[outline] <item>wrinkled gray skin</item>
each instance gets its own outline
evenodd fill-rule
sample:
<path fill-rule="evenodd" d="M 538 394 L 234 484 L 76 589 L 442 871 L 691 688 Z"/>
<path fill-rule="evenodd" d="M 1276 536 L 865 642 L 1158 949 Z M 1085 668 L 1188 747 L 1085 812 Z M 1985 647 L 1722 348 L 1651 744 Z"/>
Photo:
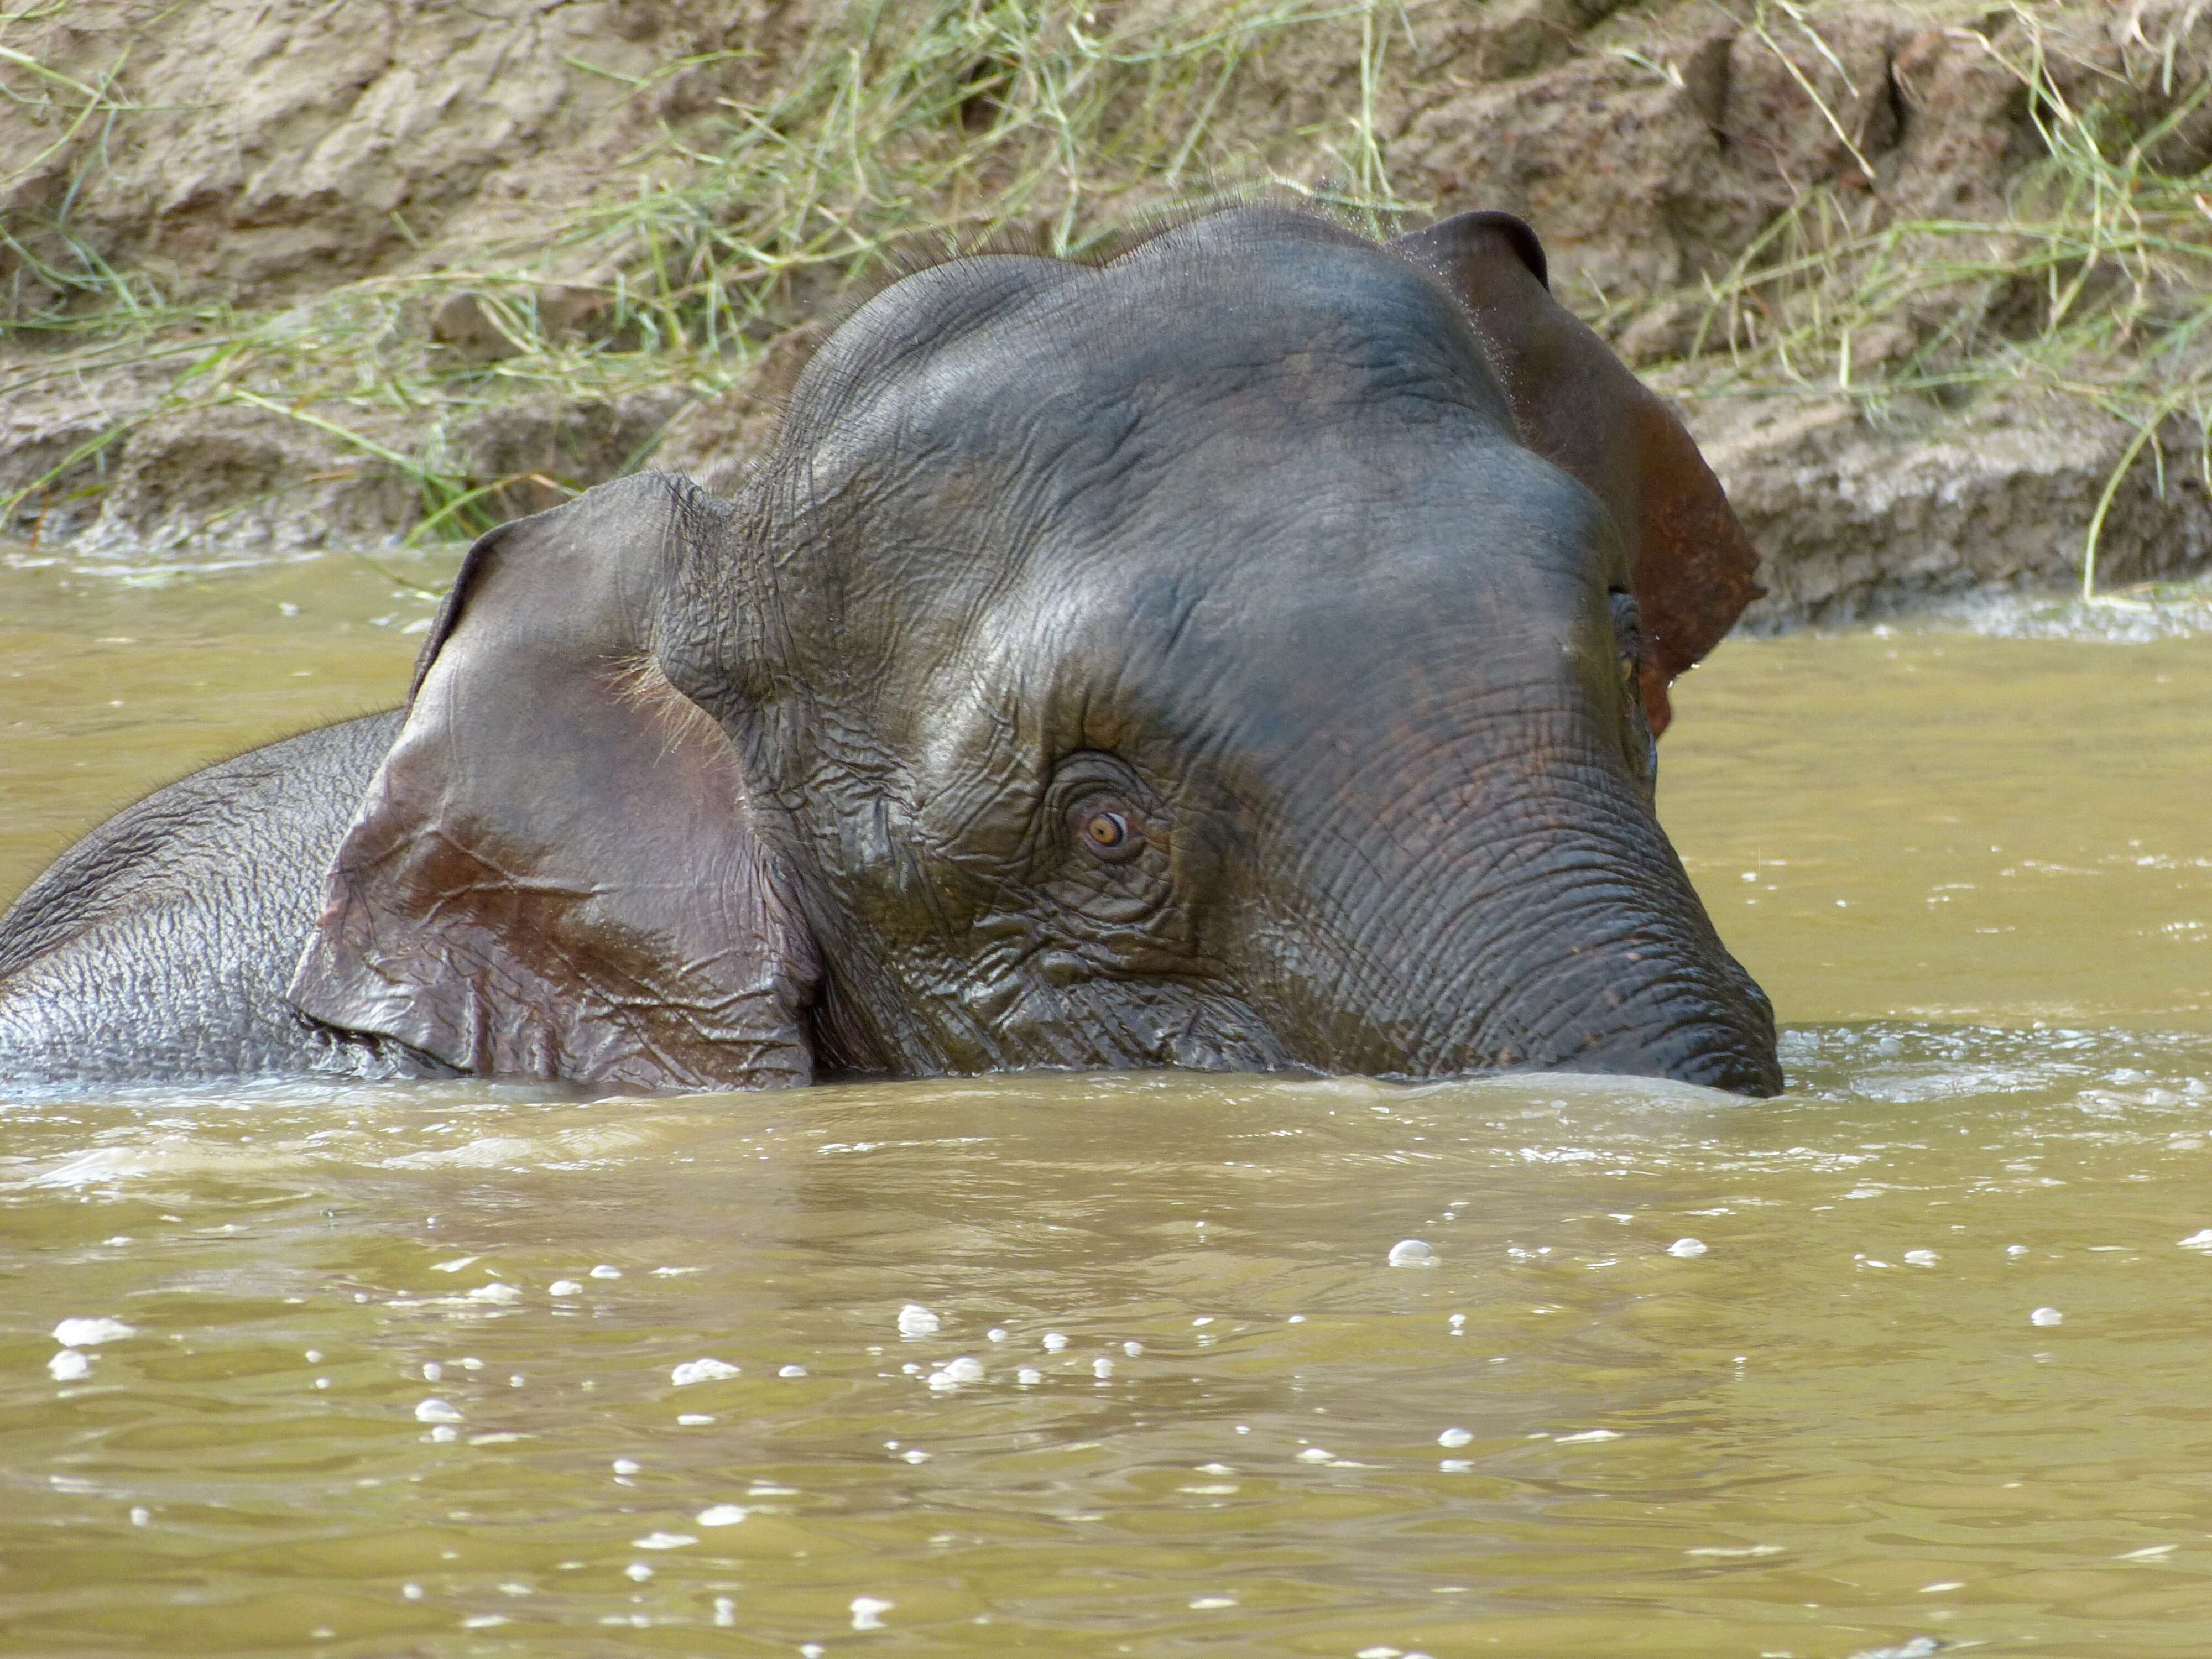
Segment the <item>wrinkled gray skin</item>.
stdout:
<path fill-rule="evenodd" d="M 1655 817 L 1628 538 L 1593 491 L 1523 447 L 1494 369 L 1449 286 L 1403 257 L 1298 215 L 1246 208 L 1181 227 L 1097 270 L 1030 257 L 973 258 L 915 273 L 868 302 L 824 346 L 796 388 L 781 443 L 732 503 L 649 474 L 494 532 L 474 550 L 433 637 L 397 744 L 390 715 L 325 729 L 203 772 L 134 807 L 70 853 L 0 924 L 0 1078 L 149 1079 L 294 1073 L 483 1072 L 637 1087 L 779 1085 L 850 1071 L 912 1076 L 1036 1066 L 1312 1069 L 1413 1078 L 1532 1066 L 1652 1074 L 1760 1094 L 1781 1084 L 1768 1003 L 1721 945 Z"/>
<path fill-rule="evenodd" d="M 369 1076 L 417 1074 L 422 1065 L 387 1042 L 349 1036 L 301 1018 L 283 996 L 301 945 L 314 926 L 324 870 L 334 857 L 357 799 L 398 732 L 401 714 L 392 711 L 310 732 L 203 769 L 126 809 L 64 852 L 0 921 L 0 1084 L 142 1081 L 276 1076 L 329 1071 Z"/>

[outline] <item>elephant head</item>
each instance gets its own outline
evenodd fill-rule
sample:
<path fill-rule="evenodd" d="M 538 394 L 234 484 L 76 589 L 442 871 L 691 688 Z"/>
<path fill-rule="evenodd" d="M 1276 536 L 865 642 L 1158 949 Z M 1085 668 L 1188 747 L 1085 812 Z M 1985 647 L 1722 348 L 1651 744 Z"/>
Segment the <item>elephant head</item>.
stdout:
<path fill-rule="evenodd" d="M 1009 254 L 963 258 L 912 273 L 863 305 L 820 349 L 794 387 L 780 441 L 728 503 L 667 476 L 640 475 L 489 533 L 471 550 L 425 648 L 405 725 L 350 827 L 290 994 L 316 1020 L 397 1038 L 463 1069 L 648 1087 L 771 1085 L 848 1071 L 919 1076 L 1021 1067 L 1315 1068 L 1413 1079 L 1522 1066 L 1648 1073 L 1760 1094 L 1780 1085 L 1768 1002 L 1722 945 L 1653 814 L 1653 708 L 1752 596 L 1755 556 L 1680 424 L 1546 290 L 1534 235 L 1502 215 L 1467 215 L 1385 246 L 1282 208 L 1237 208 L 1182 224 L 1097 267 Z"/>

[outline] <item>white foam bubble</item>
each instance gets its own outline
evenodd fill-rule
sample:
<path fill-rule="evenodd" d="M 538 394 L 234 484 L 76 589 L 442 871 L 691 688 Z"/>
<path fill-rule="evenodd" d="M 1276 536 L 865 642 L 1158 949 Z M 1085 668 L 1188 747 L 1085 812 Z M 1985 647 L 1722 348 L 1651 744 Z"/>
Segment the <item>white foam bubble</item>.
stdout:
<path fill-rule="evenodd" d="M 695 1518 L 696 1524 L 703 1528 L 714 1528 L 738 1524 L 744 1521 L 750 1511 L 739 1505 L 730 1504 L 720 1504 L 702 1510 Z"/>
<path fill-rule="evenodd" d="M 2039 1327 L 2055 1327 L 2063 1323 L 2063 1314 L 2056 1308 L 2045 1306 L 2034 1309 L 2030 1315 L 2031 1324 Z"/>
<path fill-rule="evenodd" d="M 896 1326 L 902 1336 L 911 1339 L 934 1334 L 941 1328 L 941 1320 L 938 1315 L 927 1308 L 917 1304 L 908 1304 L 902 1308 L 896 1318 Z"/>
<path fill-rule="evenodd" d="M 550 1294 L 557 1297 L 574 1297 L 580 1294 L 585 1288 L 581 1282 L 572 1279 L 562 1279 L 553 1282 L 549 1288 Z"/>
<path fill-rule="evenodd" d="M 104 1317 L 64 1318 L 54 1328 L 53 1340 L 63 1347 L 96 1347 L 108 1342 L 119 1341 L 137 1334 L 136 1328 L 118 1320 Z"/>
<path fill-rule="evenodd" d="M 463 1420 L 463 1413 L 446 1401 L 434 1397 L 422 1400 L 414 1407 L 414 1415 L 418 1421 L 434 1424 L 454 1424 Z"/>
<path fill-rule="evenodd" d="M 1036 1386 L 1043 1380 L 1042 1372 L 1033 1368 L 1024 1368 L 1018 1371 L 1016 1380 L 1018 1384 L 1024 1387 Z"/>
<path fill-rule="evenodd" d="M 1556 1443 L 1562 1444 L 1583 1443 L 1609 1441 L 1621 1437 L 1619 1432 L 1604 1429 L 1595 1429 L 1589 1431 L 1555 1437 Z"/>
<path fill-rule="evenodd" d="M 708 1382 L 727 1380 L 741 1375 L 740 1367 L 717 1358 L 708 1357 L 680 1364 L 672 1368 L 671 1375 L 673 1384 L 679 1387 Z"/>
<path fill-rule="evenodd" d="M 1144 1352 L 1143 1344 L 1135 1340 L 1127 1340 L 1122 1345 L 1124 1352 L 1127 1356 L 1133 1358 L 1141 1356 Z"/>
<path fill-rule="evenodd" d="M 1114 1363 L 1110 1358 L 1100 1358 L 1092 1361 L 1092 1370 L 1094 1376 L 1101 1380 L 1110 1378 L 1114 1373 Z"/>
<path fill-rule="evenodd" d="M 1940 1259 L 1937 1252 L 1927 1249 L 1911 1249 L 1904 1252 L 1902 1259 L 1908 1264 L 1919 1267 L 1935 1267 Z"/>
<path fill-rule="evenodd" d="M 1432 1248 L 1425 1241 L 1409 1238 L 1400 1242 L 1390 1248 L 1387 1258 L 1388 1265 L 1394 1267 L 1425 1267 L 1434 1265 L 1436 1258 Z"/>
<path fill-rule="evenodd" d="M 634 1547 L 648 1550 L 663 1551 L 684 1547 L 698 1542 L 696 1535 L 656 1530 L 644 1537 L 632 1540 Z"/>
<path fill-rule="evenodd" d="M 852 1620 L 852 1628 L 856 1631 L 872 1631 L 884 1628 L 881 1615 L 893 1609 L 895 1603 L 889 1600 L 863 1595 L 854 1597 L 849 1605 Z"/>
<path fill-rule="evenodd" d="M 1311 1463 L 1321 1463 L 1333 1461 L 1334 1454 L 1325 1448 L 1316 1446 L 1310 1446 L 1295 1454 L 1297 1461 Z"/>
<path fill-rule="evenodd" d="M 589 1277 L 598 1279 L 615 1279 L 623 1277 L 622 1271 L 619 1267 L 608 1264 L 598 1264 L 589 1270 Z"/>
<path fill-rule="evenodd" d="M 1446 1428 L 1437 1435 L 1437 1443 L 1444 1447 L 1455 1449 L 1469 1444 L 1474 1437 L 1471 1432 L 1464 1428 L 1454 1426 Z"/>
<path fill-rule="evenodd" d="M 89 1374 L 90 1360 L 87 1355 L 73 1348 L 65 1348 L 53 1355 L 47 1364 L 51 1377 L 58 1382 L 79 1381 Z"/>
<path fill-rule="evenodd" d="M 2212 1254 L 2212 1228 L 2206 1228 L 2179 1241 L 2180 1247 Z"/>
<path fill-rule="evenodd" d="M 947 1362 L 928 1376 L 927 1383 L 931 1389 L 941 1391 L 953 1389 L 968 1383 L 981 1382 L 986 1377 L 984 1369 L 979 1361 L 969 1356 L 961 1356 Z"/>
<path fill-rule="evenodd" d="M 1068 1338 L 1064 1334 L 1056 1331 L 1048 1331 L 1042 1340 L 1042 1345 L 1048 1352 L 1058 1352 L 1062 1351 L 1068 1346 Z"/>
<path fill-rule="evenodd" d="M 779 1377 L 787 1378 L 804 1377 L 809 1374 L 805 1367 L 794 1364 L 781 1366 L 777 1374 Z"/>
<path fill-rule="evenodd" d="M 1686 1259 L 1701 1256 L 1707 1253 L 1708 1247 L 1702 1242 L 1693 1237 L 1686 1237 L 1676 1241 L 1668 1247 L 1667 1253 L 1671 1256 Z"/>

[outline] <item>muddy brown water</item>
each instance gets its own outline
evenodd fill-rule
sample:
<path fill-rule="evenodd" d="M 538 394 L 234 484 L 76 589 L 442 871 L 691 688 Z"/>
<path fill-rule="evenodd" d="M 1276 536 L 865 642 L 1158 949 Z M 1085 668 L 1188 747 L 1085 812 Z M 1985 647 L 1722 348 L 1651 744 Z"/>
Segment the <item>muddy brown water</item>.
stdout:
<path fill-rule="evenodd" d="M 1730 644 L 1680 688 L 1662 812 L 1726 938 L 1776 997 L 1791 1093 L 1759 1104 L 1637 1081 L 1527 1078 L 1429 1086 L 1164 1074 L 1043 1077 L 588 1103 L 513 1086 L 283 1087 L 0 1102 L 0 1642 L 15 1653 L 1514 1655 L 2203 1654 L 2212 1638 L 2212 637 L 2019 607 L 1997 638 L 1954 622 Z M 204 758 L 397 697 L 430 605 L 343 557 L 136 581 L 21 559 L 0 568 L 0 893 L 109 808 Z M 1431 1265 L 1389 1266 L 1392 1246 L 1418 1238 Z"/>

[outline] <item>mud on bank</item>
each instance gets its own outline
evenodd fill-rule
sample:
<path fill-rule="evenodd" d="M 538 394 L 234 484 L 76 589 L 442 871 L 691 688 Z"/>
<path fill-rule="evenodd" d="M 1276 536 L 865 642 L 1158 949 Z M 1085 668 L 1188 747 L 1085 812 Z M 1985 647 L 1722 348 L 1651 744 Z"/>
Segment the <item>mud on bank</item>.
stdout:
<path fill-rule="evenodd" d="M 2203 433 L 2212 416 L 2211 9 L 2197 3 L 1963 7 L 1440 1 L 942 7 L 412 0 L 372 7 L 216 0 L 61 0 L 0 23 L 0 489 L 15 535 L 122 557 L 184 558 L 459 534 L 642 464 L 728 483 L 773 419 L 777 390 L 852 284 L 880 279 L 917 240 L 1005 239 L 1080 255 L 1152 210 L 1253 186 L 1312 197 L 1376 228 L 1477 204 L 1522 212 L 1545 236 L 1560 294 L 1680 398 L 1770 562 L 1757 624 L 1842 617 L 1983 584 L 2047 586 L 2074 579 L 2094 529 L 2102 580 L 2197 571 L 2212 557 Z"/>

